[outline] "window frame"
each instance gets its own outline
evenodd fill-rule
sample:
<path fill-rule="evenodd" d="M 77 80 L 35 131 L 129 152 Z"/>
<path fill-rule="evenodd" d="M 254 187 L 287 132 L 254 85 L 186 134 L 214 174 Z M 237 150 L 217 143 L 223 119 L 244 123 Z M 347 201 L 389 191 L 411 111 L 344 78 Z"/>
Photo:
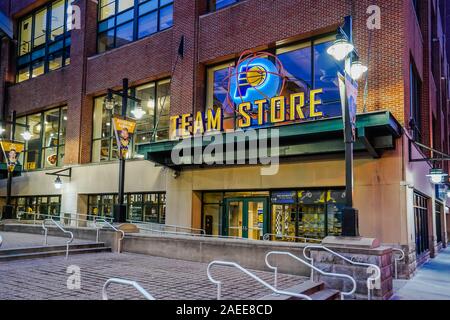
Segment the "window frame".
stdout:
<path fill-rule="evenodd" d="M 16 83 L 20 83 L 62 68 L 70 64 L 71 32 L 68 28 L 68 6 L 73 4 L 74 0 L 64 0 L 64 15 L 63 32 L 60 40 L 51 40 L 52 26 L 52 6 L 61 0 L 54 0 L 42 6 L 37 8 L 30 13 L 20 18 L 17 25 L 17 39 L 18 41 L 15 56 L 16 71 L 15 80 Z M 34 36 L 36 24 L 36 15 L 43 10 L 46 10 L 46 29 L 44 35 L 45 39 L 44 43 L 34 47 L 35 38 Z M 22 47 L 21 39 L 22 35 L 21 30 L 22 23 L 28 19 L 31 18 L 31 32 L 29 44 L 29 51 L 21 56 L 20 51 Z M 33 54 L 42 50 L 44 50 L 43 61 L 44 68 L 43 73 L 33 77 L 33 64 L 41 58 L 33 58 Z M 62 57 L 61 66 L 54 69 L 50 69 L 50 54 L 61 53 Z M 28 66 L 28 78 L 20 81 L 19 71 L 24 69 Z M 60 49 L 53 52 L 49 52 L 51 46 L 55 45 L 59 42 L 63 43 Z M 21 64 L 19 64 L 21 57 L 28 61 Z"/>
<path fill-rule="evenodd" d="M 136 97 L 136 89 L 148 85 L 154 84 L 154 98 L 155 102 L 153 122 L 153 129 L 150 131 L 136 132 L 133 134 L 132 149 L 134 154 L 137 145 L 144 145 L 156 142 L 159 142 L 156 138 L 159 132 L 167 130 L 169 133 L 170 129 L 170 120 L 167 127 L 155 127 L 158 123 L 158 118 L 166 115 L 161 115 L 158 113 L 160 108 L 158 89 L 159 85 L 169 84 L 170 89 L 169 93 L 164 97 L 171 97 L 172 78 L 164 78 L 159 80 L 154 81 L 131 87 L 129 90 L 131 96 Z M 116 140 L 113 130 L 112 117 L 112 113 L 108 111 L 110 134 L 108 137 L 94 137 L 94 132 L 92 129 L 91 142 L 91 156 L 90 163 L 99 163 L 111 161 L 116 161 L 119 159 L 113 157 L 113 147 Z M 94 161 L 94 144 L 98 141 L 108 141 L 108 160 L 102 160 L 100 156 L 99 161 Z M 139 134 L 153 134 L 155 131 L 155 137 L 152 136 L 147 143 L 142 143 L 136 144 L 136 136 Z M 105 95 L 94 97 L 93 109 L 96 106 L 95 100 L 99 99 L 103 99 L 107 96 Z M 128 103 L 127 114 L 129 114 L 134 105 Z M 94 117 L 95 113 L 95 110 L 93 110 L 92 123 L 92 128 L 94 129 L 95 125 Z M 171 137 L 169 135 L 167 138 L 159 141 L 168 141 Z M 105 110 L 103 104 L 102 106 L 102 117 Z M 170 104 L 169 106 L 169 116 L 170 114 Z"/>
<path fill-rule="evenodd" d="M 138 0 L 134 0 L 134 5 L 122 11 L 118 11 L 119 7 L 118 5 L 120 0 L 112 0 L 103 6 L 101 6 L 101 1 L 98 2 L 96 48 L 97 55 L 123 46 L 117 46 L 117 29 L 129 23 L 132 23 L 133 36 L 132 36 L 133 40 L 128 43 L 131 43 L 136 41 L 163 31 L 169 29 L 173 26 L 173 8 L 172 11 L 172 25 L 164 29 L 160 28 L 160 15 L 161 10 L 174 5 L 174 0 L 161 6 L 161 0 L 148 0 L 141 2 Z M 153 33 L 140 37 L 139 36 L 139 23 L 140 19 L 156 12 L 157 16 L 157 30 Z M 112 30 L 113 32 L 113 44 L 111 48 L 107 48 L 101 52 L 99 49 L 99 42 L 100 36 Z M 103 8 L 112 4 L 113 2 L 115 5 L 114 10 L 114 14 L 100 21 L 101 13 Z M 139 8 L 145 4 L 149 3 L 152 1 L 157 1 L 157 8 L 139 15 Z M 117 17 L 128 12 L 133 12 L 133 18 L 123 21 L 119 24 L 117 24 Z M 113 19 L 113 27 L 108 27 L 107 20 Z M 100 32 L 100 25 L 105 22 L 107 27 Z"/>
<path fill-rule="evenodd" d="M 41 127 L 39 134 L 40 147 L 37 149 L 29 149 L 28 141 L 24 141 L 24 150 L 21 155 L 23 160 L 23 164 L 22 165 L 23 171 L 33 171 L 43 169 L 47 169 L 58 168 L 63 166 L 63 164 L 59 157 L 61 148 L 65 150 L 66 142 L 66 137 L 64 137 L 64 143 L 60 143 L 61 139 L 59 138 L 62 131 L 62 123 L 61 118 L 63 115 L 63 110 L 65 109 L 67 115 L 68 106 L 65 105 L 55 108 L 44 110 L 40 112 L 28 114 L 18 117 L 18 120 L 25 118 L 25 123 L 22 124 L 29 125 L 29 118 L 33 116 L 39 115 L 40 119 L 39 123 Z M 50 112 L 58 110 L 58 127 L 57 131 L 58 137 L 58 144 L 54 147 L 45 147 L 45 115 Z M 56 152 L 57 160 L 55 166 L 47 167 L 43 164 L 46 149 L 56 148 Z M 28 151 L 38 151 L 38 160 L 34 162 L 38 164 L 34 169 L 28 169 Z M 23 138 L 18 139 L 17 137 L 14 138 L 19 141 L 23 140 Z M 16 131 L 16 137 L 18 133 Z"/>

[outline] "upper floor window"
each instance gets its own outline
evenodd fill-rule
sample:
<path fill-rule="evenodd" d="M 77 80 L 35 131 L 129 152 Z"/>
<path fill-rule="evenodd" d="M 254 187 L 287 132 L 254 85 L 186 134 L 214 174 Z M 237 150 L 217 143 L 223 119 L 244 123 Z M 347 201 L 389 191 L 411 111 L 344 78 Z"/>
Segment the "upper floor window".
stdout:
<path fill-rule="evenodd" d="M 145 37 L 157 32 L 168 28 L 173 25 L 173 0 L 99 0 L 98 33 L 97 48 L 99 53 L 112 49 Z"/>
<path fill-rule="evenodd" d="M 136 131 L 134 135 L 131 148 L 134 152 L 129 152 L 129 157 L 137 152 L 138 146 L 150 143 L 156 141 L 167 140 L 169 136 L 170 89 L 170 80 L 163 80 L 146 84 L 130 89 L 131 95 L 141 100 L 143 109 L 145 113 L 137 122 Z M 109 161 L 109 160 L 118 159 L 118 152 L 116 140 L 113 130 L 112 119 L 112 113 L 104 108 L 104 103 L 105 95 L 95 99 L 93 121 L 92 162 Z M 135 102 L 129 99 L 127 113 L 127 117 L 133 117 L 132 111 L 135 106 Z M 118 103 L 115 107 L 113 113 L 116 114 L 121 114 L 121 97 L 114 97 Z"/>
<path fill-rule="evenodd" d="M 70 64 L 70 50 L 71 40 L 70 35 L 72 16 L 72 4 L 74 0 L 56 0 L 39 9 L 27 16 L 19 20 L 17 62 L 17 72 L 16 81 L 21 82 L 60 68 L 66 65 Z"/>
<path fill-rule="evenodd" d="M 32 170 L 40 168 L 49 168 L 62 166 L 65 152 L 65 144 L 67 117 L 67 107 L 61 107 L 43 112 L 24 116 L 17 119 L 17 123 L 28 125 L 30 131 L 32 135 L 31 139 L 25 142 L 25 150 L 20 156 L 19 162 L 24 163 L 24 170 Z M 15 139 L 20 141 L 23 140 L 21 135 L 26 128 L 22 126 L 16 126 Z"/>
<path fill-rule="evenodd" d="M 410 120 L 409 124 L 412 131 L 413 137 L 417 141 L 421 142 L 421 97 L 422 83 L 417 72 L 415 67 L 412 62 L 410 65 Z"/>
<path fill-rule="evenodd" d="M 316 107 L 317 112 L 321 112 L 325 118 L 335 117 L 341 115 L 341 105 L 337 74 L 339 72 L 343 73 L 344 69 L 344 62 L 337 62 L 326 51 L 333 43 L 335 36 L 331 36 L 315 40 L 300 43 L 295 45 L 279 48 L 274 51 L 278 59 L 283 66 L 287 79 L 281 95 L 286 97 L 286 104 L 290 105 L 289 96 L 295 93 L 305 93 L 305 105 L 309 104 L 310 91 L 314 89 L 323 89 L 323 91 L 319 96 L 322 103 Z M 235 129 L 235 105 L 229 106 L 231 99 L 227 99 L 228 85 L 228 80 L 231 75 L 235 74 L 235 61 L 224 64 L 208 68 L 207 73 L 207 89 L 206 98 L 207 108 L 221 108 L 224 115 L 223 129 Z M 306 118 L 309 118 L 309 110 L 305 109 L 304 113 Z M 264 106 L 266 115 L 268 111 L 268 105 Z M 267 58 L 271 60 L 275 60 L 272 56 Z"/>
<path fill-rule="evenodd" d="M 218 10 L 243 0 L 209 0 L 209 10 L 212 11 Z"/>

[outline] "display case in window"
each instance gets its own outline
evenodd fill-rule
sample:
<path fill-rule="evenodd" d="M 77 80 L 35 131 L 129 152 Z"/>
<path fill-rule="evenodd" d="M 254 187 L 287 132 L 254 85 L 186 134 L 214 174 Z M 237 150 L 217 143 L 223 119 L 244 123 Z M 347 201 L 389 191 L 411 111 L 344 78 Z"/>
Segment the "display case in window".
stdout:
<path fill-rule="evenodd" d="M 300 237 L 313 238 L 324 238 L 326 232 L 325 230 L 326 192 L 321 190 L 305 190 L 298 192 L 299 212 L 299 217 L 298 234 Z"/>

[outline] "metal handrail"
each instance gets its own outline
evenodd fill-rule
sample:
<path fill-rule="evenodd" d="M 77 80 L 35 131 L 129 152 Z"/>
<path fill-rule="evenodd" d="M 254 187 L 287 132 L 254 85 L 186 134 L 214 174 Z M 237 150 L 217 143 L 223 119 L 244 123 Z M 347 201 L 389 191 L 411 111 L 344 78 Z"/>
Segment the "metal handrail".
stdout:
<path fill-rule="evenodd" d="M 108 288 L 110 284 L 115 283 L 126 285 L 130 285 L 132 286 L 148 300 L 157 300 L 141 286 L 137 283 L 138 282 L 123 279 L 115 278 L 109 278 L 105 283 L 102 290 L 102 299 L 104 300 L 108 300 L 107 292 L 107 288 Z"/>
<path fill-rule="evenodd" d="M 44 234 L 45 238 L 44 245 L 48 245 L 48 228 L 45 226 L 46 222 L 51 222 L 56 225 L 57 229 L 58 228 L 65 233 L 70 235 L 70 239 L 67 241 L 66 246 L 66 260 L 68 257 L 69 251 L 69 247 L 70 243 L 74 240 L 74 236 L 72 232 L 70 231 L 65 230 L 63 226 L 62 226 L 56 221 L 52 219 L 45 219 L 42 223 L 42 227 L 44 230 Z"/>
<path fill-rule="evenodd" d="M 0 234 L 0 248 L 2 246 L 3 240 L 2 236 Z"/>
<path fill-rule="evenodd" d="M 210 270 L 213 265 L 218 265 L 234 267 L 241 271 L 272 291 L 273 293 L 281 295 L 285 295 L 304 299 L 308 300 L 312 300 L 312 298 L 306 295 L 302 294 L 279 290 L 274 287 L 249 271 L 238 264 L 233 262 L 221 261 L 216 260 L 209 263 L 207 270 L 207 276 L 211 282 L 217 285 L 217 300 L 221 300 L 221 294 L 222 282 L 217 280 L 213 279 L 211 275 Z"/>
<path fill-rule="evenodd" d="M 276 240 L 276 238 L 284 238 L 298 240 L 302 240 L 304 244 L 305 243 L 312 242 L 318 243 L 316 242 L 321 243 L 321 239 L 317 239 L 302 237 L 286 235 L 282 235 L 270 233 L 267 233 L 263 235 L 263 240 L 266 241 L 273 241 L 269 239 L 271 238 L 270 237 L 274 236 Z"/>
<path fill-rule="evenodd" d="M 330 276 L 349 279 L 353 284 L 353 290 L 346 292 L 340 292 L 341 300 L 344 300 L 344 296 L 351 296 L 356 290 L 357 283 L 354 278 L 348 275 L 344 274 L 333 273 L 325 272 L 319 269 L 311 264 L 296 256 L 289 252 L 275 251 L 271 251 L 266 254 L 265 258 L 265 262 L 268 267 L 274 271 L 274 287 L 277 288 L 278 267 L 271 266 L 267 258 L 271 255 L 286 255 L 300 262 L 314 270 L 315 270 L 325 276 Z"/>
<path fill-rule="evenodd" d="M 176 230 L 172 232 L 179 232 L 178 229 L 181 229 L 193 231 L 198 231 L 198 234 L 201 235 L 206 235 L 206 231 L 203 229 L 196 228 L 184 226 L 176 225 L 165 224 L 160 224 L 160 226 L 164 228 L 166 227 L 173 228 Z M 138 224 L 149 225 L 155 225 L 156 223 L 134 220 L 128 219 L 127 222 L 138 225 Z M 168 230 L 164 230 L 162 231 L 166 231 Z"/>
<path fill-rule="evenodd" d="M 77 221 L 77 223 L 76 227 L 80 226 L 79 225 L 78 222 L 93 222 L 94 218 L 109 220 L 109 222 L 113 222 L 113 218 L 94 215 L 84 214 L 78 213 L 60 212 L 59 215 L 53 215 L 41 213 L 31 212 L 19 211 L 17 214 L 19 221 L 21 220 L 21 216 L 24 214 L 32 214 L 33 216 L 33 224 L 36 224 L 36 218 L 37 216 L 46 218 L 47 217 L 54 218 L 58 218 L 61 220 L 66 219 L 72 221 Z M 81 219 L 78 217 L 82 216 L 88 218 L 92 218 L 92 220 L 85 219 Z M 74 218 L 66 216 L 67 215 L 74 215 L 79 218 Z"/>
<path fill-rule="evenodd" d="M 97 235 L 96 234 L 97 241 L 98 243 L 99 235 L 99 231 L 103 226 L 99 228 L 97 226 L 97 222 L 101 222 L 117 232 L 119 232 L 123 235 L 118 239 L 118 253 L 122 252 L 121 251 L 121 243 L 125 236 L 125 232 L 124 231 L 119 229 L 114 226 L 109 222 L 106 220 L 102 218 L 100 219 L 94 219 L 94 225 L 96 229 Z"/>
<path fill-rule="evenodd" d="M 394 255 L 394 269 L 395 279 L 398 279 L 398 262 L 404 259 L 405 255 L 405 253 L 402 249 L 396 248 L 392 248 L 393 251 L 399 252 L 401 253 L 400 257 L 396 255 Z"/>
<path fill-rule="evenodd" d="M 377 272 L 376 276 L 373 278 L 373 274 L 368 277 L 366 282 L 367 286 L 368 293 L 368 300 L 371 300 L 371 294 L 375 284 L 381 277 L 381 269 L 377 265 L 373 264 L 360 262 L 356 262 L 322 245 L 307 245 L 303 250 L 303 254 L 306 259 L 310 261 L 313 266 L 313 258 L 307 256 L 306 250 L 311 249 L 321 249 L 326 251 L 330 253 L 335 256 L 336 256 L 353 265 L 356 265 L 374 268 Z M 311 278 L 312 280 L 314 275 L 312 269 L 311 271 Z"/>

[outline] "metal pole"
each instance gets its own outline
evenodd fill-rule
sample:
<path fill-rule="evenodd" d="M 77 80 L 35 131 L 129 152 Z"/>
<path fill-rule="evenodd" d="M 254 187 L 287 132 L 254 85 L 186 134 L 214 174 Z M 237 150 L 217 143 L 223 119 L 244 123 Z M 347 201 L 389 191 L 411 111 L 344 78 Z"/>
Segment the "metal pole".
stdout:
<path fill-rule="evenodd" d="M 13 207 L 11 204 L 12 182 L 13 174 L 7 167 L 7 189 L 6 200 L 6 204 L 3 209 L 3 219 L 12 219 L 13 217 Z M 12 116 L 12 125 L 10 135 L 10 140 L 14 140 L 15 135 L 16 121 L 16 111 L 13 111 Z M 4 160 L 8 161 L 8 158 Z"/>
<path fill-rule="evenodd" d="M 118 146 L 119 150 L 119 177 L 118 200 L 118 204 L 115 208 L 115 222 L 126 222 L 126 208 L 124 204 L 124 195 L 125 173 L 125 158 L 122 157 L 120 149 L 120 146 Z M 126 117 L 128 98 L 128 92 L 129 86 L 128 79 L 124 77 L 123 81 L 122 102 L 122 111 L 121 113 L 122 117 Z"/>

